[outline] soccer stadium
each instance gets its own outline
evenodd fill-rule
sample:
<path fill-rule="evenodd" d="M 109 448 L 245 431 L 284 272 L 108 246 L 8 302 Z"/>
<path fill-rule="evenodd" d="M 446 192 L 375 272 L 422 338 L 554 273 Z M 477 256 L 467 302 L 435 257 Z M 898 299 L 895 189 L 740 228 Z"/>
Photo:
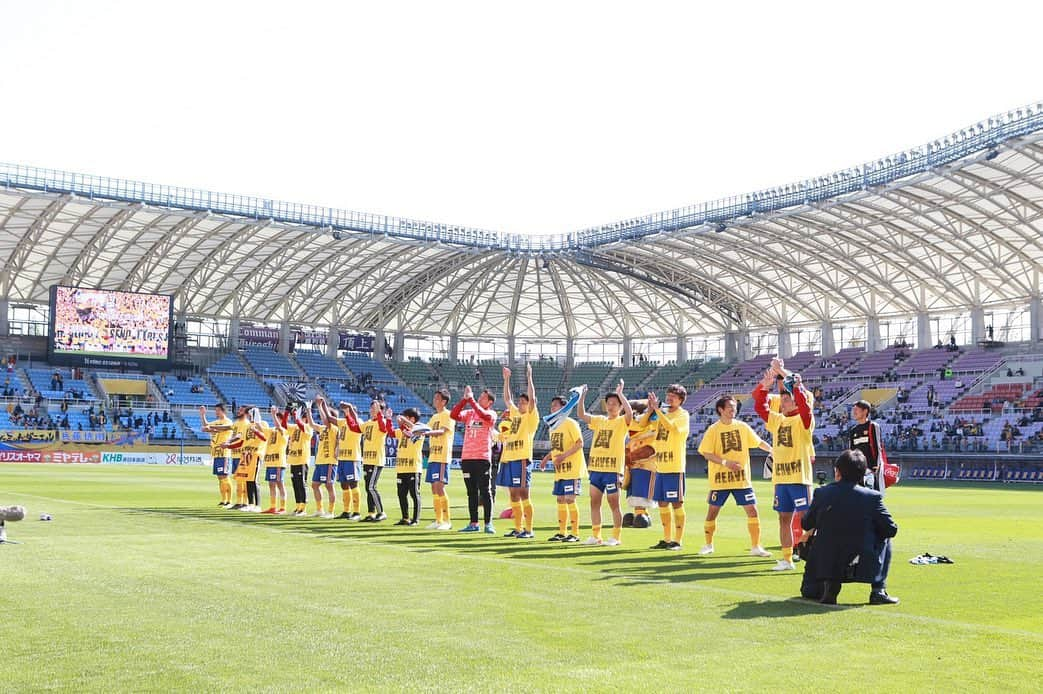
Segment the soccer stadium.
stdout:
<path fill-rule="evenodd" d="M 13 163 L 0 165 L 0 348 L 5 368 L 0 416 L 1 691 L 699 691 L 1032 690 L 1040 674 L 1043 615 L 1043 102 L 971 122 L 917 146 L 791 183 L 561 233 L 526 234 Z"/>

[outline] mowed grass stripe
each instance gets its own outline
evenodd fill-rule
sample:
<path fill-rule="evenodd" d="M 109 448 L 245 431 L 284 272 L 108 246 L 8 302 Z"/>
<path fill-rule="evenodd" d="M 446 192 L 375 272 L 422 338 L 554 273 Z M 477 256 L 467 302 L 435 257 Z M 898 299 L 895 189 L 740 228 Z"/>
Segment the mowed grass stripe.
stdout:
<path fill-rule="evenodd" d="M 1018 619 L 1038 602 L 1034 579 L 1018 580 L 1025 559 L 988 561 L 984 574 L 1005 587 L 1006 608 L 999 611 L 973 581 L 977 559 L 964 559 L 945 544 L 966 529 L 1004 524 L 1028 543 L 1039 526 L 1039 494 L 1010 490 L 969 490 L 999 495 L 984 515 L 922 529 L 913 506 L 959 498 L 910 485 L 889 500 L 906 537 L 931 542 L 958 560 L 955 567 L 910 567 L 900 549 L 891 584 L 904 603 L 896 608 L 822 607 L 791 600 L 800 577 L 766 573 L 771 562 L 747 564 L 744 522 L 736 509 L 726 508 L 714 558 L 691 557 L 701 538 L 701 492 L 692 484 L 687 555 L 666 557 L 650 551 L 555 547 L 483 537 L 463 537 L 405 528 L 366 528 L 308 519 L 261 518 L 210 508 L 213 481 L 198 469 L 0 467 L 0 504 L 14 491 L 89 504 L 50 507 L 57 520 L 11 525 L 23 545 L 0 548 L 0 562 L 12 577 L 1 598 L 3 643 L 20 645 L 5 651 L 5 689 L 288 690 L 559 690 L 564 686 L 617 691 L 622 687 L 760 690 L 793 680 L 793 660 L 802 662 L 800 684 L 830 691 L 849 690 L 852 682 L 871 682 L 882 691 L 937 686 L 939 668 L 969 690 L 1031 682 L 1040 613 Z M 535 488 L 539 525 L 549 529 L 554 507 L 540 475 Z M 884 672 L 865 654 L 866 644 L 888 644 L 893 656 Z M 626 532 L 623 540 L 642 547 L 659 537 L 654 530 Z M 841 601 L 862 602 L 865 590 L 846 587 Z M 1001 509 L 1014 507 L 1027 516 L 1011 524 Z M 848 658 L 853 666 L 842 673 L 830 665 L 834 658 Z M 454 514 L 460 517 L 463 490 L 456 490 Z M 247 643 L 245 666 L 234 656 Z M 152 510 L 142 514 L 97 506 Z M 986 636 L 988 648 L 971 648 Z"/>

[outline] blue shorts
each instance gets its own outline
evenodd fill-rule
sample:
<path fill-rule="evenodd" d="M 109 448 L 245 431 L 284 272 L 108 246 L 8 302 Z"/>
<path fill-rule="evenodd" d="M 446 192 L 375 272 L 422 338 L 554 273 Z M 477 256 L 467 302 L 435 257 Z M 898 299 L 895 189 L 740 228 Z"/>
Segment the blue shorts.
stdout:
<path fill-rule="evenodd" d="M 619 477 L 616 473 L 600 472 L 589 472 L 589 482 L 590 486 L 606 494 L 618 494 L 619 490 Z"/>
<path fill-rule="evenodd" d="M 425 482 L 430 483 L 441 482 L 445 484 L 449 484 L 449 465 L 446 463 L 429 463 L 426 469 Z"/>
<path fill-rule="evenodd" d="M 708 504 L 712 506 L 723 507 L 731 495 L 735 500 L 737 505 L 742 506 L 756 504 L 756 498 L 753 488 L 745 488 L 743 489 L 713 490 L 709 491 Z"/>
<path fill-rule="evenodd" d="M 495 485 L 510 488 L 521 488 L 530 486 L 531 478 L 530 461 L 526 460 L 518 460 L 520 461 L 500 462 Z"/>
<path fill-rule="evenodd" d="M 655 478 L 652 500 L 658 502 L 666 502 L 675 503 L 684 501 L 685 481 L 684 473 L 656 473 Z"/>
<path fill-rule="evenodd" d="M 220 476 L 225 476 L 229 474 L 228 469 L 228 462 L 226 458 L 222 457 L 213 457 L 212 474 Z"/>
<path fill-rule="evenodd" d="M 564 479 L 560 480 L 555 480 L 553 488 L 552 495 L 557 497 L 560 496 L 578 496 L 581 492 L 581 483 L 579 479 Z"/>
<path fill-rule="evenodd" d="M 234 475 L 241 461 L 241 458 L 235 458 L 234 456 L 231 460 L 231 473 Z"/>
<path fill-rule="evenodd" d="M 644 469 L 631 469 L 630 474 L 630 483 L 627 492 L 627 497 L 634 496 L 651 499 L 654 491 L 654 480 L 655 474 L 653 471 Z"/>
<path fill-rule="evenodd" d="M 317 464 L 313 472 L 312 479 L 312 483 L 331 483 L 335 480 L 336 470 L 337 466 L 330 464 Z"/>
<path fill-rule="evenodd" d="M 806 512 L 810 504 L 811 495 L 809 486 L 801 484 L 775 484 L 774 489 L 774 499 L 773 510 L 782 513 L 796 512 L 801 513 Z"/>
<path fill-rule="evenodd" d="M 358 482 L 360 478 L 360 474 L 359 463 L 355 461 L 338 461 L 336 472 L 336 477 L 338 482 L 343 483 Z"/>
<path fill-rule="evenodd" d="M 271 482 L 283 482 L 284 468 L 269 467 L 266 468 L 265 477 L 266 481 Z"/>

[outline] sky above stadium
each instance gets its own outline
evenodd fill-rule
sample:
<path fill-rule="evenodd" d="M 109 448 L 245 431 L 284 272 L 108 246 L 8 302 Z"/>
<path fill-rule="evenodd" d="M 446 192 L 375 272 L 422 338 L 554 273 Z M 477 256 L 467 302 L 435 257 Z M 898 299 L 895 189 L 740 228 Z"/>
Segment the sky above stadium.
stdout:
<path fill-rule="evenodd" d="M 446 2 L 359 3 L 257 2 L 7 2 L 1 4 L 5 69 L 0 72 L 0 161 L 275 198 L 522 233 L 564 232 L 790 182 L 856 164 L 931 140 L 991 115 L 1041 99 L 1036 32 L 1043 14 L 1039 3 L 782 3 Z"/>

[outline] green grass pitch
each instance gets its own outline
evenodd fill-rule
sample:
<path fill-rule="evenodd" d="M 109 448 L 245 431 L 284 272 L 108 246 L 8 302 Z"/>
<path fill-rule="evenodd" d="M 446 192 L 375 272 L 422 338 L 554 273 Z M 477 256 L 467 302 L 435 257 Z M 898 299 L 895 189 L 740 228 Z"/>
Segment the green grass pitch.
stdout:
<path fill-rule="evenodd" d="M 772 560 L 751 558 L 742 512 L 729 504 L 721 514 L 715 556 L 700 558 L 706 480 L 689 480 L 687 533 L 681 554 L 645 549 L 660 538 L 659 528 L 625 531 L 620 549 L 546 543 L 556 523 L 550 475 L 535 475 L 536 540 L 500 538 L 511 522 L 499 520 L 495 537 L 302 518 L 261 516 L 218 509 L 216 481 L 202 468 L 3 465 L 0 469 L 0 504 L 23 503 L 33 515 L 24 522 L 7 524 L 9 537 L 23 544 L 0 546 L 0 691 L 567 691 L 927 691 L 1038 690 L 1043 641 L 1043 488 L 904 484 L 892 489 L 887 501 L 900 526 L 888 589 L 903 601 L 894 607 L 867 607 L 868 585 L 846 585 L 836 609 L 798 600 L 799 573 L 771 573 Z M 759 484 L 766 547 L 777 552 L 777 529 L 767 484 Z M 455 526 L 466 516 L 466 497 L 458 474 L 450 486 Z M 953 557 L 955 565 L 913 566 L 907 560 L 924 551 Z M 389 517 L 397 519 L 393 474 L 381 480 Z M 36 519 L 44 510 L 55 517 L 49 524 Z M 581 520 L 590 518 L 582 498 Z"/>

